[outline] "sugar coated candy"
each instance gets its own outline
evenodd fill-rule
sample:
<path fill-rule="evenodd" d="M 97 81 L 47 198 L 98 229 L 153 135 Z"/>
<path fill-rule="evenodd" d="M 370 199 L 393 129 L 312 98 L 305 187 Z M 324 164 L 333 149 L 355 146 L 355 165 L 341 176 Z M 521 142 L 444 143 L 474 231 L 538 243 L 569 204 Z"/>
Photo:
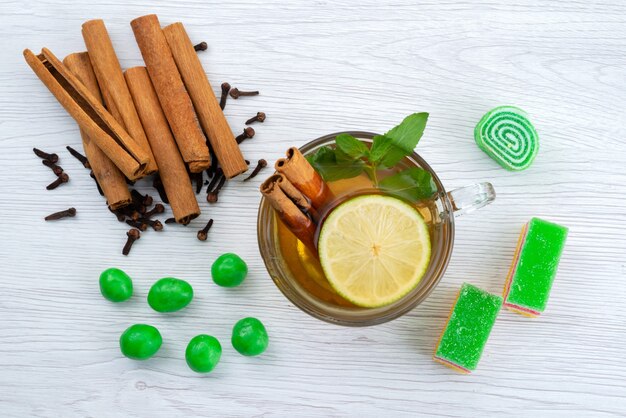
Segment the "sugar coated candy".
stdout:
<path fill-rule="evenodd" d="M 435 351 L 434 360 L 454 369 L 459 372 L 467 374 L 476 369 L 494 323 L 502 305 L 502 298 L 480 289 L 467 283 L 463 283 Z"/>
<path fill-rule="evenodd" d="M 504 168 L 511 171 L 520 171 L 529 167 L 538 153 L 539 141 L 538 134 L 524 111 L 514 106 L 499 106 L 486 113 L 481 119 L 475 128 L 474 133 L 476 143 L 482 150 Z"/>
<path fill-rule="evenodd" d="M 505 300 L 504 305 L 508 309 L 529 316 L 535 317 L 545 310 L 553 282 L 556 275 L 560 259 L 568 233 L 568 228 L 537 218 L 532 218 L 524 227 L 520 235 L 515 255 L 505 285 L 503 295 Z"/>

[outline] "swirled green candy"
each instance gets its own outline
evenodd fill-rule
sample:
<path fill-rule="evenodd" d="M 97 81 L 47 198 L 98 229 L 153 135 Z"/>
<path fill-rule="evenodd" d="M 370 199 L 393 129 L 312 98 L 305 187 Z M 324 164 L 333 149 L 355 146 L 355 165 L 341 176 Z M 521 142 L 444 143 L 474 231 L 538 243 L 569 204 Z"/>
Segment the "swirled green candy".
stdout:
<path fill-rule="evenodd" d="M 476 126 L 474 133 L 476 143 L 484 152 L 506 169 L 512 171 L 522 171 L 530 166 L 538 153 L 539 145 L 539 140 L 537 132 L 524 111 L 514 106 L 501 106 L 493 109 L 484 115 Z"/>

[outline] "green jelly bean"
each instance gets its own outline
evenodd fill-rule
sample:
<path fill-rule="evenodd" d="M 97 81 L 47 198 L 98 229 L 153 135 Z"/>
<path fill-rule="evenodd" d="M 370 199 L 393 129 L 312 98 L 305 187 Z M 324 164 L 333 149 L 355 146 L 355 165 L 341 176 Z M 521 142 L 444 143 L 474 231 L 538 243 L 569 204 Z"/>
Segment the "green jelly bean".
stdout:
<path fill-rule="evenodd" d="M 221 344 L 219 342 L 215 337 L 209 335 L 201 334 L 192 338 L 188 344 L 185 355 L 186 361 L 189 367 L 194 371 L 200 373 L 208 373 L 212 371 L 220 361 L 222 350 Z"/>
<path fill-rule="evenodd" d="M 103 297 L 113 302 L 122 302 L 128 300 L 133 295 L 133 286 L 131 278 L 122 270 L 115 268 L 109 268 L 102 272 L 99 279 L 100 290 Z"/>
<path fill-rule="evenodd" d="M 212 266 L 211 271 L 213 281 L 218 285 L 224 287 L 235 287 L 240 285 L 244 280 L 248 272 L 248 268 L 245 262 L 237 255 L 233 253 L 225 253 L 216 259 Z"/>
<path fill-rule="evenodd" d="M 162 342 L 162 338 L 158 329 L 150 325 L 142 324 L 134 324 L 125 330 L 120 339 L 120 348 L 123 355 L 129 358 L 137 360 L 145 360 L 153 356 L 160 349 Z"/>
<path fill-rule="evenodd" d="M 190 284 L 186 281 L 174 278 L 162 278 L 153 284 L 148 295 L 148 303 L 155 311 L 162 312 L 173 312 L 184 308 L 193 300 L 193 290 Z"/>
<path fill-rule="evenodd" d="M 255 356 L 264 352 L 267 348 L 269 342 L 269 338 L 266 330 L 262 322 L 257 319 L 252 317 L 248 317 L 237 322 L 233 328 L 231 342 L 234 348 L 241 354 L 245 356 Z"/>

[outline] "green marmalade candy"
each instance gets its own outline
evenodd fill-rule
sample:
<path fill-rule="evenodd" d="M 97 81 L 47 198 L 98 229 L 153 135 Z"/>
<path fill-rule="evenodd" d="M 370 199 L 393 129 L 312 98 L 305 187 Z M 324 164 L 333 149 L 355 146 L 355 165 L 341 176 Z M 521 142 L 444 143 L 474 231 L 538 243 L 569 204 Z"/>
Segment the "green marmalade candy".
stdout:
<path fill-rule="evenodd" d="M 440 339 L 433 359 L 462 373 L 469 373 L 476 369 L 490 333 L 502 305 L 502 298 L 491 294 L 465 282 L 461 288 L 445 328 Z"/>
<path fill-rule="evenodd" d="M 133 295 L 133 286 L 132 279 L 122 270 L 115 268 L 109 268 L 102 272 L 99 279 L 100 290 L 103 297 L 113 302 L 122 302 L 128 300 Z"/>
<path fill-rule="evenodd" d="M 537 218 L 532 218 L 526 225 L 521 232 L 515 256 L 508 275 L 504 290 L 504 306 L 508 309 L 527 316 L 535 317 L 545 310 L 553 282 L 556 275 L 560 259 L 568 233 L 568 228 Z"/>
<path fill-rule="evenodd" d="M 190 284 L 183 280 L 169 277 L 163 278 L 154 283 L 149 292 L 148 297 L 148 303 L 156 312 L 174 312 L 184 308 L 193 300 L 193 290 Z"/>

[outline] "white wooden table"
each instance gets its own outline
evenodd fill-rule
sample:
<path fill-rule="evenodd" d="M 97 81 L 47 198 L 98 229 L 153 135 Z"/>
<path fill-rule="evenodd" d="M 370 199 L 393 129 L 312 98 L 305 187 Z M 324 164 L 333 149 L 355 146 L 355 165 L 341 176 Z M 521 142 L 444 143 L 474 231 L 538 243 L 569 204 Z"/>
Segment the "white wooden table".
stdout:
<path fill-rule="evenodd" d="M 107 2 L 9 1 L 0 4 L 0 221 L 2 236 L 0 247 L 0 416 L 7 417 L 340 416 L 624 416 L 626 412 L 626 173 L 626 7 L 623 2 L 528 1 L 505 5 L 500 2 L 438 1 L 419 5 L 402 0 L 385 5 L 380 0 L 342 1 L 205 1 L 155 2 L 115 0 Z M 480 181 L 492 181 L 499 195 L 494 205 L 458 219 L 454 254 L 444 280 L 425 303 L 401 319 L 374 328 L 352 329 L 330 325 L 307 316 L 288 302 L 271 282 L 258 252 L 255 231 L 259 179 L 241 185 L 240 180 L 227 185 L 217 205 L 201 204 L 203 215 L 189 227 L 167 227 L 163 233 L 146 233 L 127 258 L 120 254 L 127 228 L 108 213 L 87 172 L 63 149 L 67 144 L 81 147 L 77 128 L 23 61 L 21 49 L 47 46 L 60 56 L 85 49 L 79 27 L 90 18 L 104 18 L 124 68 L 142 63 L 129 24 L 131 18 L 155 12 L 165 24 L 182 20 L 195 41 L 207 40 L 210 49 L 200 55 L 216 91 L 223 80 L 243 88 L 261 89 L 261 96 L 227 104 L 226 114 L 235 130 L 260 109 L 269 119 L 243 147 L 246 158 L 276 160 L 286 149 L 330 132 L 353 129 L 384 132 L 414 110 L 432 114 L 419 151 L 437 171 L 449 189 Z M 535 321 L 503 311 L 497 321 L 478 370 L 472 376 L 460 376 L 432 361 L 430 356 L 458 287 L 466 280 L 498 294 L 501 290 L 521 225 L 534 215 L 569 225 L 570 235 L 547 312 Z M 532 168 L 513 174 L 500 168 L 474 145 L 473 127 L 484 112 L 500 104 L 518 104 L 530 114 L 541 136 L 541 150 Z M 166 317 L 150 310 L 144 300 L 151 283 L 164 275 L 185 278 L 195 287 L 197 297 L 187 310 Z M 156 357 L 144 363 L 124 359 L 117 346 L 120 333 L 135 321 L 158 325 L 166 340 Z M 243 316 L 256 316 L 266 323 L 271 337 L 270 349 L 260 358 L 243 358 L 229 344 L 231 325 Z M 217 336 L 225 347 L 221 362 L 213 374 L 201 377 L 188 369 L 183 358 L 186 342 L 200 332 Z M 220 253 L 236 251 L 250 264 L 249 278 L 239 289 L 221 289 L 210 282 L 210 264 Z M 99 296 L 98 273 L 112 265 L 126 270 L 135 279 L 136 295 L 129 303 L 114 305 Z M 72 181 L 54 192 L 44 190 L 52 175 L 31 152 L 33 146 L 57 152 Z M 45 224 L 44 215 L 70 206 L 79 209 L 75 219 Z M 210 216 L 216 220 L 207 242 L 198 242 L 194 233 Z"/>

